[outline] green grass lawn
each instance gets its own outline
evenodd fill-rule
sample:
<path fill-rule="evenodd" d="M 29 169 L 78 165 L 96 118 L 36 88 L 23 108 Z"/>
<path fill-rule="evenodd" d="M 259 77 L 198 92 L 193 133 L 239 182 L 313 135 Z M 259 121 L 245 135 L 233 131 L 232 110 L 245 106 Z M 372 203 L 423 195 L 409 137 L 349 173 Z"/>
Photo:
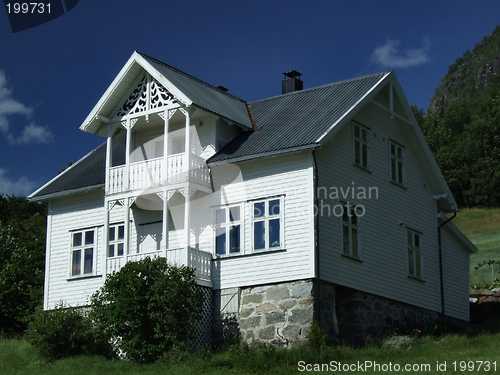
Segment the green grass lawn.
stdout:
<path fill-rule="evenodd" d="M 471 286 L 476 285 L 488 285 L 492 284 L 492 271 L 490 266 L 483 267 L 476 271 L 474 267 L 480 263 L 491 259 L 500 261 L 500 209 L 464 209 L 459 212 L 457 216 L 453 221 L 478 249 L 478 254 L 471 254 L 470 261 L 471 269 L 470 280 Z M 500 278 L 500 266 L 496 266 L 494 270 L 496 278 Z"/>
<path fill-rule="evenodd" d="M 314 366 L 319 365 L 324 370 L 335 370 L 329 373 L 356 374 L 360 373 L 377 374 L 395 374 L 399 371 L 383 371 L 390 368 L 404 370 L 408 365 L 414 374 L 454 374 L 471 373 L 475 374 L 500 372 L 500 333 L 484 332 L 477 335 L 453 334 L 423 338 L 414 338 L 412 345 L 396 348 L 384 348 L 377 346 L 355 349 L 343 346 L 327 347 L 320 351 L 308 349 L 274 350 L 244 350 L 233 348 L 224 352 L 190 356 L 181 361 L 165 360 L 152 364 L 142 365 L 122 360 L 107 360 L 102 358 L 85 356 L 60 360 L 51 363 L 43 360 L 32 345 L 23 340 L 0 340 L 0 374 L 5 375 L 15 374 L 58 375 L 94 375 L 132 374 L 136 375 L 169 374 L 181 375 L 190 374 L 256 374 L 263 375 L 270 374 L 315 373 Z M 490 372 L 478 371 L 479 361 L 490 361 Z M 460 366 L 474 366 L 474 371 L 460 371 Z M 447 371 L 437 371 L 436 366 L 441 365 L 440 369 L 444 370 L 445 361 Z"/>

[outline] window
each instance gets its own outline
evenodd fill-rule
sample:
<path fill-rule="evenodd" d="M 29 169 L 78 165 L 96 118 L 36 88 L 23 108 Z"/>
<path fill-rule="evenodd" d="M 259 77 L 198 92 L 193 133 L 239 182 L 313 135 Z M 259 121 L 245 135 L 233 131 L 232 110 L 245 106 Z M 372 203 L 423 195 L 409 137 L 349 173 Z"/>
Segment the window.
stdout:
<path fill-rule="evenodd" d="M 342 251 L 343 255 L 349 256 L 355 258 L 359 258 L 360 256 L 359 221 L 358 212 L 356 211 L 355 206 L 351 205 L 348 203 L 343 203 L 342 224 Z"/>
<path fill-rule="evenodd" d="M 253 250 L 260 250 L 278 248 L 283 247 L 283 238 L 281 230 L 282 226 L 283 211 L 282 206 L 282 198 L 268 198 L 270 199 L 261 200 L 252 202 L 252 222 L 253 244 Z"/>
<path fill-rule="evenodd" d="M 397 183 L 401 185 L 405 185 L 405 151 L 403 147 L 391 141 L 390 144 L 390 149 L 391 177 L 391 181 Z"/>
<path fill-rule="evenodd" d="M 215 229 L 216 233 L 215 246 L 217 255 L 225 255 L 239 253 L 241 252 L 241 205 L 234 205 L 232 206 L 227 206 L 215 209 Z"/>
<path fill-rule="evenodd" d="M 414 230 L 407 229 L 407 240 L 408 262 L 408 272 L 409 276 L 421 279 L 422 277 L 422 235 Z"/>
<path fill-rule="evenodd" d="M 95 229 L 91 229 L 83 231 L 73 232 L 71 240 L 71 276 L 82 276 L 92 274 L 94 270 L 94 263 L 95 233 Z"/>
<path fill-rule="evenodd" d="M 368 143 L 368 138 L 369 130 L 363 126 L 354 124 L 353 128 L 354 136 L 354 163 L 357 165 L 367 169 L 369 168 Z"/>
<path fill-rule="evenodd" d="M 108 246 L 108 257 L 123 256 L 124 254 L 124 224 L 116 224 L 118 225 L 113 225 L 109 227 Z"/>

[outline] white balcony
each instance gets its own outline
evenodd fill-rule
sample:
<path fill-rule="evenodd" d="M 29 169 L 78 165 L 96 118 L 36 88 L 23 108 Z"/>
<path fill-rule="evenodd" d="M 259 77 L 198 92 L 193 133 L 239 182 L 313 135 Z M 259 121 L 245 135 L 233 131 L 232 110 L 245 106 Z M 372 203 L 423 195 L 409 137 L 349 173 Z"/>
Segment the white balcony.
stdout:
<path fill-rule="evenodd" d="M 150 257 L 152 259 L 159 257 L 165 258 L 168 264 L 180 266 L 184 265 L 195 268 L 195 276 L 198 282 L 203 282 L 208 285 L 211 284 L 211 264 L 212 254 L 201 250 L 190 247 L 179 248 L 142 253 L 131 254 L 106 259 L 106 274 L 110 274 L 121 269 L 126 263 L 126 262 L 137 261 Z"/>
<path fill-rule="evenodd" d="M 163 157 L 136 162 L 130 164 L 127 184 L 126 165 L 116 166 L 109 169 L 108 175 L 106 181 L 106 194 L 108 195 L 135 190 L 141 190 L 159 186 L 170 185 L 189 181 L 197 183 L 203 186 L 210 187 L 210 178 L 208 168 L 203 158 L 194 154 L 190 154 L 190 166 L 186 165 L 185 153 L 179 154 L 168 156 L 166 163 Z"/>

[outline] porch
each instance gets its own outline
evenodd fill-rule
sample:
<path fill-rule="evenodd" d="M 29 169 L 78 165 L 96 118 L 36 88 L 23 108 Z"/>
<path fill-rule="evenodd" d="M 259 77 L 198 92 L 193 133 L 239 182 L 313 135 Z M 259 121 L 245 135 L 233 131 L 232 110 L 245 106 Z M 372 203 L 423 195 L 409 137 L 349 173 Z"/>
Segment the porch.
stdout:
<path fill-rule="evenodd" d="M 199 285 L 211 287 L 212 286 L 211 277 L 211 264 L 212 254 L 192 247 L 184 247 L 178 248 L 132 254 L 108 258 L 106 260 L 106 274 L 110 274 L 121 269 L 127 262 L 137 261 L 147 258 L 145 257 L 156 258 L 161 257 L 166 259 L 167 263 L 178 266 L 183 265 L 195 268 L 195 276 Z"/>
<path fill-rule="evenodd" d="M 186 182 L 193 182 L 205 187 L 210 187 L 210 178 L 208 168 L 203 158 L 193 153 L 186 158 L 185 152 L 180 154 L 170 155 L 166 158 L 162 157 L 131 163 L 128 170 L 126 165 L 122 165 L 109 168 L 106 180 L 106 195 L 110 195 L 135 190 L 141 190 L 161 186 L 171 185 Z"/>

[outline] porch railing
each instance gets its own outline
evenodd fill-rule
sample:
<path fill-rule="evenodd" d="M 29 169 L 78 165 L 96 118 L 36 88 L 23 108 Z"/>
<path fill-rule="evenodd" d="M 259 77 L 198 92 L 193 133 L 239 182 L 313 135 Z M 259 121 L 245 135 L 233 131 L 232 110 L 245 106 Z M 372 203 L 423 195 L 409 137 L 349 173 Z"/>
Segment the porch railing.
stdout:
<path fill-rule="evenodd" d="M 211 264 L 212 254 L 192 247 L 187 248 L 179 248 L 142 253 L 131 254 L 118 257 L 107 258 L 106 263 L 106 273 L 109 274 L 120 270 L 127 262 L 143 260 L 147 257 L 154 258 L 162 257 L 166 258 L 167 263 L 179 266 L 184 265 L 192 267 L 195 269 L 195 276 L 197 279 L 210 282 L 211 280 Z"/>
<path fill-rule="evenodd" d="M 127 187 L 126 174 L 126 165 L 115 166 L 109 169 L 106 181 L 106 195 L 129 191 L 145 189 L 157 186 L 167 185 L 189 181 L 195 182 L 205 186 L 210 186 L 210 179 L 207 165 L 202 157 L 194 154 L 190 154 L 190 163 L 189 168 L 186 164 L 185 159 L 185 153 L 168 156 L 166 160 L 162 157 L 138 162 L 130 163 L 129 168 L 129 182 Z"/>

